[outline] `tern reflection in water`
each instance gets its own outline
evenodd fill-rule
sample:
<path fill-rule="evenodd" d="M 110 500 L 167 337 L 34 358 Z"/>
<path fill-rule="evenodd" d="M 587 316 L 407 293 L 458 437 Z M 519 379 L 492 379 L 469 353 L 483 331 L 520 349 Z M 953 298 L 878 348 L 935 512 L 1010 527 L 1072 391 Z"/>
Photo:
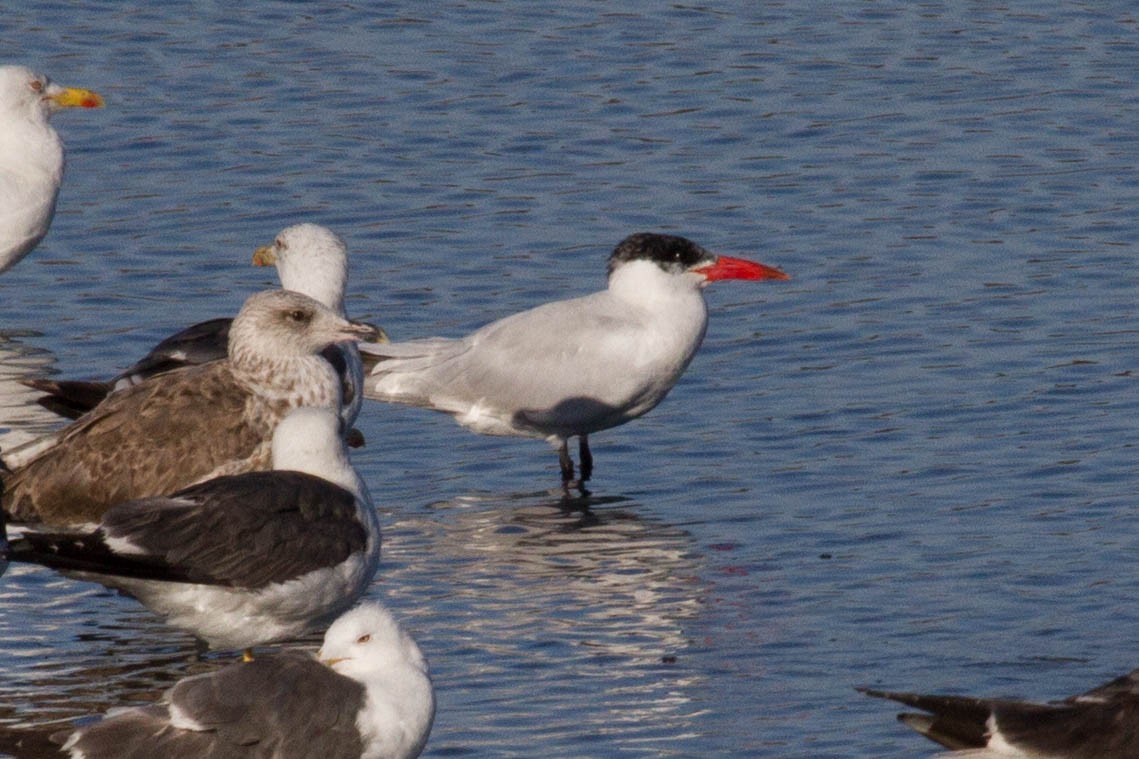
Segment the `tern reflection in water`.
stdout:
<path fill-rule="evenodd" d="M 433 656 L 433 676 L 446 704 L 432 739 L 435 751 L 447 749 L 447 723 L 462 723 L 463 748 L 502 747 L 514 724 L 534 724 L 539 712 L 542 734 L 553 745 L 576 742 L 581 736 L 605 734 L 607 743 L 631 745 L 687 732 L 686 723 L 704 707 L 690 695 L 702 688 L 699 669 L 683 664 L 692 643 L 686 631 L 703 607 L 707 589 L 701 577 L 702 560 L 688 532 L 647 516 L 645 505 L 625 498 L 558 499 L 543 495 L 465 497 L 429 505 L 426 513 L 396 513 L 380 517 L 385 526 L 384 590 L 411 618 L 408 623 L 420 630 L 450 631 Z M 555 706 L 569 692 L 580 692 L 584 707 L 565 714 Z M 488 692 L 502 694 L 488 711 Z"/>

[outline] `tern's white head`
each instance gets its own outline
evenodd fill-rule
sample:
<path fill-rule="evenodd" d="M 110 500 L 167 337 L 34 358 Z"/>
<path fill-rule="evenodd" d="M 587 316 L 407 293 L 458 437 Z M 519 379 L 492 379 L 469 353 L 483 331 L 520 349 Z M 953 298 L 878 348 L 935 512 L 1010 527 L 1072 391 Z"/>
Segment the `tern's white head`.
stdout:
<path fill-rule="evenodd" d="M 730 279 L 751 280 L 774 279 L 789 279 L 788 275 L 776 268 L 743 259 L 721 256 L 712 253 L 684 237 L 653 233 L 636 233 L 627 237 L 616 246 L 609 259 L 608 272 L 611 277 L 625 265 L 635 262 L 646 262 L 654 264 L 667 273 L 680 275 L 690 273 L 696 275 L 701 286 L 715 280 Z"/>

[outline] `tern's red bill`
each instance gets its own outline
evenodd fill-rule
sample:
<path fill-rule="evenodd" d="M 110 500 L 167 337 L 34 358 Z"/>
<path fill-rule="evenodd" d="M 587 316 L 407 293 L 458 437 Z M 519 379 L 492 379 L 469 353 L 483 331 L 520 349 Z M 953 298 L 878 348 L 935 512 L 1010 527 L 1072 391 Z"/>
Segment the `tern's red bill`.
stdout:
<path fill-rule="evenodd" d="M 719 256 L 714 262 L 697 268 L 692 271 L 703 274 L 708 281 L 735 279 L 740 280 L 763 280 L 768 279 L 785 280 L 790 279 L 789 275 L 779 269 L 748 260 L 726 256 Z"/>

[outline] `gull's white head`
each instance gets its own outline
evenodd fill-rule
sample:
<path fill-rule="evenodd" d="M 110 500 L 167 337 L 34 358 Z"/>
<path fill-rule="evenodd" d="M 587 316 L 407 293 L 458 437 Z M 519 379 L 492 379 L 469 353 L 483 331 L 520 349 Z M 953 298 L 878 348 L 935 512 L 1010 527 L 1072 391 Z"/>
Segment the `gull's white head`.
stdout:
<path fill-rule="evenodd" d="M 0 67 L 0 111 L 5 119 L 21 119 L 39 123 L 46 123 L 49 116 L 57 110 L 72 107 L 94 108 L 103 106 L 104 101 L 97 93 L 79 88 L 66 88 L 54 83 L 47 77 L 23 66 L 7 65 Z"/>
<path fill-rule="evenodd" d="M 426 677 L 428 673 L 427 662 L 415 641 L 406 633 L 388 610 L 378 603 L 364 603 L 341 615 L 328 629 L 318 656 L 320 660 L 341 674 L 366 683 L 376 673 L 404 670 L 417 672 Z"/>
<path fill-rule="evenodd" d="M 42 240 L 51 225 L 64 168 L 64 150 L 62 141 L 49 122 L 49 117 L 58 109 L 72 107 L 100 107 L 103 99 L 91 91 L 62 87 L 53 83 L 46 77 L 22 66 L 0 66 L 0 173 L 6 181 L 0 182 L 0 273 L 16 264 Z"/>
<path fill-rule="evenodd" d="M 342 239 L 326 227 L 309 222 L 288 227 L 280 232 L 271 244 L 258 248 L 253 255 L 253 264 L 260 266 L 275 265 L 283 288 L 303 293 L 317 300 L 338 314 L 344 316 L 344 300 L 347 283 L 347 247 Z"/>
<path fill-rule="evenodd" d="M 433 721 L 435 706 L 433 687 L 429 676 L 427 663 L 415 641 L 403 630 L 389 612 L 378 603 L 364 603 L 341 616 L 328 628 L 318 658 L 338 673 L 362 683 L 367 691 L 365 708 L 356 723 L 369 747 L 365 755 L 408 758 L 418 756 L 426 743 Z"/>

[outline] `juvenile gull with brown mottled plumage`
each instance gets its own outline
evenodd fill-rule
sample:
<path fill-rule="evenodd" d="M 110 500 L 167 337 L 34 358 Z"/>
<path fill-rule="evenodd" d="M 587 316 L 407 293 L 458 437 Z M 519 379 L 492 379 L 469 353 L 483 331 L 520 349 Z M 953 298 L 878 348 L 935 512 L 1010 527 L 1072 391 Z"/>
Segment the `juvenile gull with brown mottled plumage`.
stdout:
<path fill-rule="evenodd" d="M 37 402 L 62 416 L 74 419 L 89 411 L 113 392 L 141 382 L 157 374 L 225 358 L 231 318 L 218 318 L 195 324 L 161 341 L 147 355 L 109 381 L 64 380 L 48 378 L 27 379 L 23 383 L 45 393 Z M 309 295 L 346 319 L 344 302 L 348 276 L 348 252 L 344 240 L 327 228 L 311 222 L 288 226 L 276 236 L 272 244 L 256 248 L 252 262 L 259 266 L 275 265 L 283 288 Z M 322 352 L 342 377 L 344 405 L 342 411 L 346 433 L 351 431 L 362 402 L 363 367 L 356 343 L 346 342 L 329 346 Z"/>
<path fill-rule="evenodd" d="M 4 475 L 3 510 L 13 520 L 68 525 L 96 522 L 110 505 L 133 499 L 171 493 L 183 487 L 218 476 L 269 468 L 272 431 L 290 410 L 303 405 L 341 409 L 340 379 L 319 352 L 330 344 L 376 335 L 375 327 L 346 320 L 304 294 L 279 289 L 251 295 L 234 321 L 229 338 L 229 359 L 164 374 L 117 393 L 61 432 L 4 454 L 3 461 L 13 472 Z"/>

